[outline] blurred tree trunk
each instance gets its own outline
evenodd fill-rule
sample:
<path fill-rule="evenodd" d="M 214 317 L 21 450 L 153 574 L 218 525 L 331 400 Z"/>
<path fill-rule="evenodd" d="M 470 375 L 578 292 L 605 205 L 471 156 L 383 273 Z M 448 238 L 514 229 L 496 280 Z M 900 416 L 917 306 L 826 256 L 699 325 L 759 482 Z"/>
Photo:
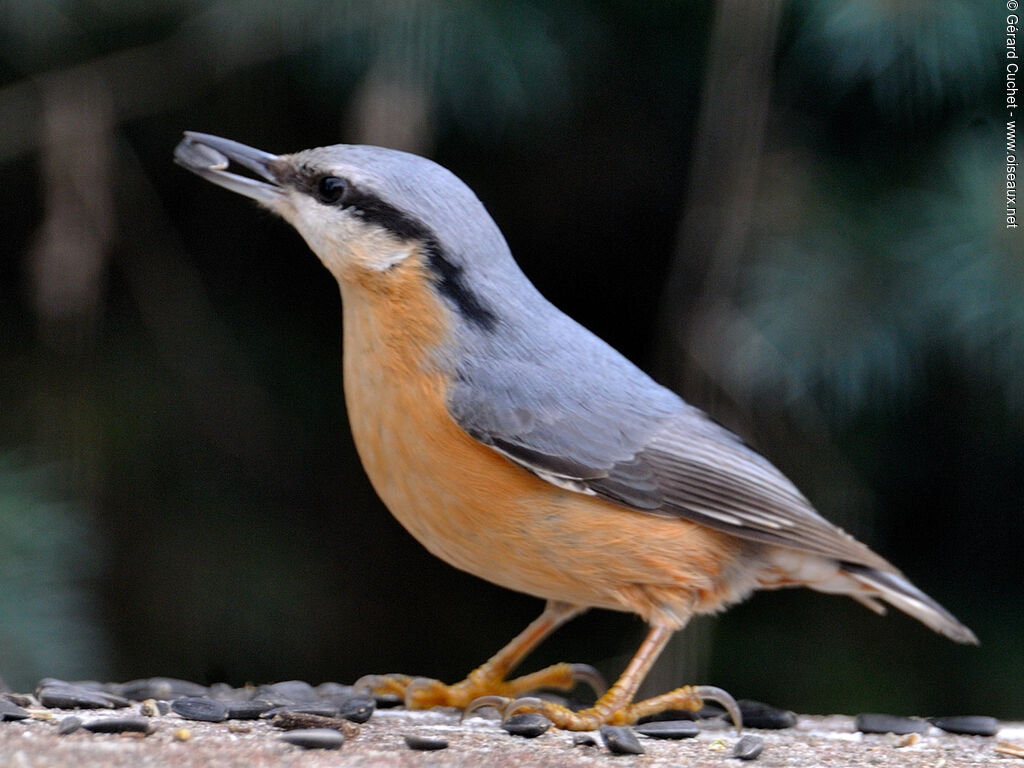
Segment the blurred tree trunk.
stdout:
<path fill-rule="evenodd" d="M 735 312 L 734 300 L 739 266 L 748 237 L 772 89 L 778 29 L 783 7 L 782 0 L 751 3 L 740 0 L 719 0 L 716 8 L 684 212 L 678 242 L 662 301 L 658 372 L 667 385 L 742 434 L 747 432 L 738 403 L 729 397 L 729 383 L 722 374 L 722 356 L 729 352 L 721 342 Z M 697 620 L 671 642 L 644 687 L 645 694 L 654 694 L 684 683 L 704 683 L 710 655 L 710 622 Z"/>
<path fill-rule="evenodd" d="M 356 90 L 347 117 L 349 140 L 353 143 L 378 145 L 418 154 L 430 154 L 434 141 L 431 103 L 427 87 L 395 73 L 394 68 L 384 63 L 378 63 L 371 68 Z"/>
<path fill-rule="evenodd" d="M 741 0 L 720 0 L 717 6 L 691 164 L 691 173 L 677 245 L 662 301 L 659 369 L 670 387 L 712 411 L 729 411 L 728 383 L 722 373 L 721 359 L 726 352 L 720 342 L 735 312 L 734 300 L 738 270 L 749 233 L 771 95 L 778 28 L 783 7 L 782 0 L 748 3 Z M 737 413 L 722 412 L 713 414 L 735 428 L 742 426 Z"/>
<path fill-rule="evenodd" d="M 44 76 L 34 82 L 40 94 L 40 188 L 43 193 L 43 218 L 27 256 L 30 293 L 40 345 L 33 381 L 25 383 L 31 405 L 27 410 L 41 459 L 60 458 L 81 498 L 92 501 L 99 473 L 98 426 L 99 416 L 92 396 L 90 370 L 86 364 L 97 336 L 103 303 L 104 281 L 115 231 L 112 170 L 114 118 L 113 99 L 107 81 L 87 71 L 65 72 Z"/>
<path fill-rule="evenodd" d="M 32 298 L 42 340 L 59 349 L 72 349 L 93 336 L 101 303 L 102 283 L 114 227 L 111 162 L 114 121 L 112 97 L 106 82 L 81 72 L 78 76 L 59 74 L 40 80 L 42 92 L 41 188 L 44 192 L 44 218 L 30 255 Z"/>

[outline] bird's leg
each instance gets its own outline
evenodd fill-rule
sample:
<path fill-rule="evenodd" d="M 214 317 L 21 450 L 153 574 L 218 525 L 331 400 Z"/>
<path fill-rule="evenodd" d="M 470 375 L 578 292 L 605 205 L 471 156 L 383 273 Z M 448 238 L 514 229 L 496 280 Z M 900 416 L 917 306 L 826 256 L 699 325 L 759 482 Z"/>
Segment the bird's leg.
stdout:
<path fill-rule="evenodd" d="M 723 690 L 708 686 L 686 686 L 656 697 L 635 703 L 632 698 L 675 630 L 664 627 L 653 627 L 620 678 L 592 707 L 575 712 L 553 702 L 531 697 L 510 701 L 499 701 L 495 696 L 471 703 L 466 713 L 482 706 L 501 706 L 504 718 L 521 711 L 539 712 L 552 721 L 557 727 L 569 730 L 593 730 L 604 724 L 623 724 L 635 722 L 639 718 L 670 709 L 687 709 L 695 711 L 702 707 L 704 698 L 722 703 L 739 730 L 742 726 L 741 715 L 733 698 Z"/>
<path fill-rule="evenodd" d="M 507 675 L 546 637 L 565 622 L 584 611 L 582 607 L 549 600 L 543 613 L 485 663 L 470 673 L 465 680 L 449 686 L 437 680 L 399 675 L 380 675 L 366 676 L 355 683 L 356 688 L 367 689 L 376 694 L 390 694 L 402 696 L 407 706 L 418 709 L 440 706 L 466 707 L 473 700 L 490 695 L 512 698 L 540 688 L 571 689 L 577 682 L 584 681 L 603 690 L 603 684 L 597 671 L 583 665 L 557 664 L 512 680 L 506 680 Z"/>

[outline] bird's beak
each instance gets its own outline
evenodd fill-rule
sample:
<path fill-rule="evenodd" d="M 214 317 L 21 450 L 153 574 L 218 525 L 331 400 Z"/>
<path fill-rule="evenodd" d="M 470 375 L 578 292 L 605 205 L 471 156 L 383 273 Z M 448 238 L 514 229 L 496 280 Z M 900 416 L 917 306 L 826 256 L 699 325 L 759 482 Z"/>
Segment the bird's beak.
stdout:
<path fill-rule="evenodd" d="M 177 163 L 209 181 L 272 207 L 282 199 L 283 190 L 277 179 L 274 166 L 280 167 L 281 159 L 277 156 L 234 141 L 206 134 L 186 131 L 185 136 L 175 149 L 174 156 Z M 255 173 L 264 180 L 236 174 L 227 171 L 231 161 Z"/>

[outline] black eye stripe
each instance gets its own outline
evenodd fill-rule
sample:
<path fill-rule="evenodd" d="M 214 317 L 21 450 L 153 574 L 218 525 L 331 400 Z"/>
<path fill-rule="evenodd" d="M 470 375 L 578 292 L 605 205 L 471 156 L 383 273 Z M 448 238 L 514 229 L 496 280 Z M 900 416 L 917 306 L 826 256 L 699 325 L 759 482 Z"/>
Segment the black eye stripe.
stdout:
<path fill-rule="evenodd" d="M 415 239 L 421 241 L 428 266 L 437 282 L 438 288 L 466 319 L 484 331 L 492 331 L 499 320 L 491 308 L 467 284 L 462 268 L 451 261 L 429 227 L 419 219 L 398 209 L 375 194 L 359 187 L 346 179 L 306 167 L 298 167 L 279 174 L 279 181 L 315 198 L 321 203 L 346 209 L 367 222 L 377 225 L 403 241 Z"/>

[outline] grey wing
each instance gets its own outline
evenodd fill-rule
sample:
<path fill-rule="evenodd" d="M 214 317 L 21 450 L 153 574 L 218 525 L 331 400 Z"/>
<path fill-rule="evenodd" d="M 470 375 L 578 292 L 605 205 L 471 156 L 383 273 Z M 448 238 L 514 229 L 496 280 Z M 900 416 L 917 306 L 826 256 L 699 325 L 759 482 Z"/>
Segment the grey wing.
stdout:
<path fill-rule="evenodd" d="M 574 376 L 572 370 L 547 370 L 521 363 L 503 365 L 459 380 L 448 403 L 452 416 L 467 433 L 548 482 L 654 514 L 679 516 L 741 537 L 819 554 L 841 561 L 890 571 L 892 566 L 861 543 L 821 517 L 793 484 L 774 466 L 735 435 L 624 361 L 616 361 L 596 383 Z"/>

